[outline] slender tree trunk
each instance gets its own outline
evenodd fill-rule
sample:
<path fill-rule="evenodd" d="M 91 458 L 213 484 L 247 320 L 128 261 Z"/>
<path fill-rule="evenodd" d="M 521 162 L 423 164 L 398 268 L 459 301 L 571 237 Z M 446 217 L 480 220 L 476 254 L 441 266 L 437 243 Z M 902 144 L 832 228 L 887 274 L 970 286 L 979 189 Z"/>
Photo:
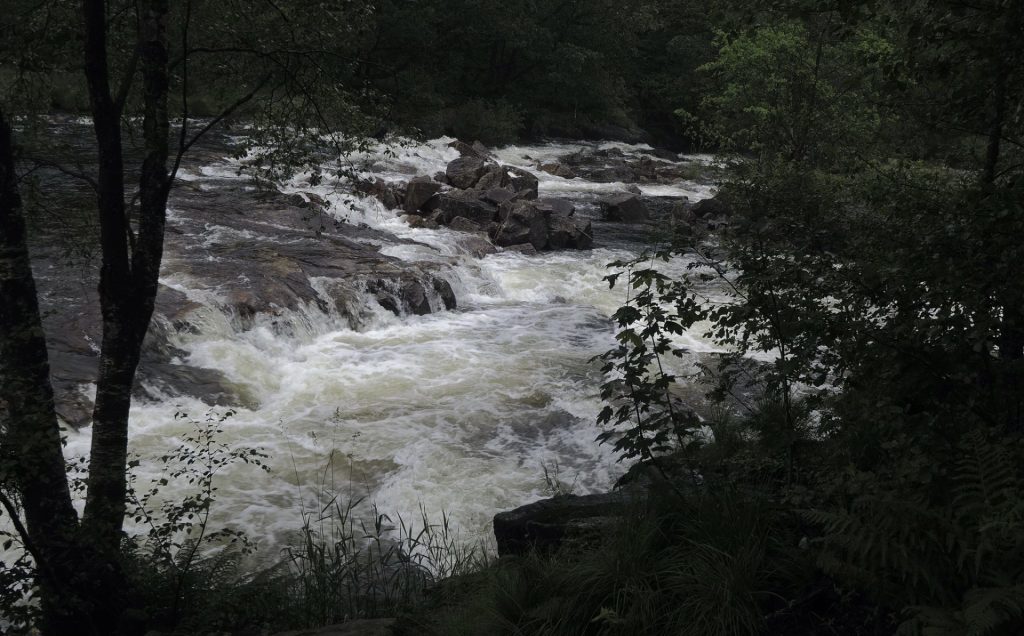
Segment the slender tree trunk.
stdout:
<path fill-rule="evenodd" d="M 70 593 L 81 574 L 75 566 L 79 552 L 76 545 L 78 521 L 69 492 L 51 381 L 46 344 L 27 245 L 25 223 L 14 170 L 12 130 L 0 111 L 0 300 L 0 396 L 0 430 L 3 434 L 0 450 L 0 485 L 5 491 L 11 486 L 20 499 L 28 536 L 22 537 L 35 560 L 44 619 L 42 629 L 47 634 L 73 633 L 87 628 L 78 618 L 83 600 Z M 14 502 L 4 495 L 5 508 Z M 8 514 L 17 514 L 15 510 L 7 509 Z"/>
<path fill-rule="evenodd" d="M 86 36 L 85 65 L 99 155 L 98 196 L 102 258 L 99 292 L 103 322 L 103 331 L 93 419 L 93 428 L 87 496 L 83 522 L 83 533 L 101 567 L 94 573 L 108 592 L 104 597 L 106 607 L 98 608 L 97 618 L 112 629 L 121 606 L 120 597 L 127 585 L 119 566 L 119 552 L 125 511 L 128 422 L 132 389 L 143 343 L 153 311 L 162 256 L 168 187 L 168 118 L 167 114 L 168 60 L 165 32 L 167 0 L 143 0 L 138 3 L 139 34 L 138 49 L 143 79 L 145 157 L 140 176 L 137 232 L 132 228 L 125 202 L 124 164 L 120 125 L 121 106 L 111 98 L 106 46 L 106 12 L 104 0 L 83 0 Z"/>

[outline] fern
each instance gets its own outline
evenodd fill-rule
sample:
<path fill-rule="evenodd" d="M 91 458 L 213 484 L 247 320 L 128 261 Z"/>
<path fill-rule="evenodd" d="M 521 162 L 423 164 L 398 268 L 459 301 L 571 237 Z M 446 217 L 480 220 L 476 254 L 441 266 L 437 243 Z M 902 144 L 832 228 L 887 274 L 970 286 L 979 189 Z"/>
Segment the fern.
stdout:
<path fill-rule="evenodd" d="M 817 541 L 819 567 L 840 583 L 870 593 L 891 606 L 903 608 L 906 618 L 898 633 L 908 636 L 999 636 L 1022 633 L 1024 629 L 1024 503 L 1021 498 L 1023 481 L 1010 449 L 1003 443 L 993 442 L 981 432 L 971 432 L 959 444 L 947 500 L 938 503 L 892 493 L 857 497 L 847 510 L 804 512 L 805 521 L 823 530 Z"/>

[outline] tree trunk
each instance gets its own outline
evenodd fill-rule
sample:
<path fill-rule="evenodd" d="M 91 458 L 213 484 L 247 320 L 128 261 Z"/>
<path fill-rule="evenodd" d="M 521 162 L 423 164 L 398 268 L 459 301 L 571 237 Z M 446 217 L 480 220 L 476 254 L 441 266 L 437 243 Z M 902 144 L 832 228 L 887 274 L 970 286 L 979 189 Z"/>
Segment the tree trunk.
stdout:
<path fill-rule="evenodd" d="M 107 60 L 105 8 L 103 0 L 84 0 L 86 73 L 99 155 L 98 196 L 102 258 L 99 292 L 103 322 L 103 331 L 94 410 L 87 497 L 83 520 L 83 534 L 100 567 L 93 572 L 106 592 L 104 607 L 97 607 L 97 619 L 113 629 L 126 583 L 119 566 L 119 553 L 125 512 L 128 423 L 131 394 L 143 342 L 153 311 L 162 256 L 168 189 L 168 118 L 167 114 L 168 58 L 165 34 L 167 0 L 145 0 L 138 3 L 139 27 L 138 51 L 143 78 L 145 158 L 141 170 L 137 237 L 132 227 L 125 204 L 124 165 L 120 125 L 121 105 L 112 100 Z"/>
<path fill-rule="evenodd" d="M 0 450 L 0 487 L 6 492 L 10 486 L 19 496 L 28 536 L 23 538 L 34 559 L 44 619 L 42 629 L 47 634 L 73 633 L 87 628 L 77 616 L 81 607 L 70 592 L 81 579 L 76 542 L 78 521 L 69 492 L 51 381 L 46 344 L 27 245 L 25 223 L 14 169 L 12 130 L 0 111 L 0 297 L 3 301 L 0 305 L 0 430 L 3 434 Z M 5 495 L 4 504 L 13 503 Z"/>

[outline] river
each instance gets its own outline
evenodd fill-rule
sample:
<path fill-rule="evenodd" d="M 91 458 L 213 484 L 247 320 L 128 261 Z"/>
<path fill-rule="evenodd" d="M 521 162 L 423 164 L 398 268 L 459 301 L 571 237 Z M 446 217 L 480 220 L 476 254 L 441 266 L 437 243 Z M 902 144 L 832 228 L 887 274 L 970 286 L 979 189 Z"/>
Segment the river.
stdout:
<path fill-rule="evenodd" d="M 545 467 L 579 494 L 609 489 L 624 469 L 610 449 L 595 442 L 601 375 L 592 357 L 612 347 L 614 330 L 609 318 L 626 296 L 603 281 L 609 262 L 638 254 L 655 227 L 601 223 L 596 198 L 631 185 L 556 177 L 536 169 L 541 162 L 582 150 L 611 149 L 633 158 L 649 148 L 619 144 L 550 143 L 497 149 L 497 160 L 532 171 L 540 180 L 540 194 L 569 198 L 577 204 L 577 215 L 594 219 L 595 249 L 524 255 L 509 251 L 483 255 L 465 244 L 465 235 L 446 229 L 417 229 L 372 198 L 353 195 L 342 178 L 329 178 L 312 187 L 304 174 L 279 185 L 284 193 L 313 193 L 332 204 L 329 214 L 359 230 L 351 240 L 413 269 L 430 272 L 450 283 L 459 307 L 447 311 L 438 297 L 429 298 L 434 313 L 396 315 L 381 306 L 374 294 L 349 286 L 343 308 L 331 286 L 349 284 L 341 274 L 310 275 L 307 283 L 321 299 L 244 317 L 229 300 L 236 282 L 269 272 L 239 273 L 218 263 L 227 250 L 280 249 L 291 241 L 292 227 L 265 216 L 259 226 L 197 217 L 196 204 L 177 192 L 170 202 L 168 251 L 161 283 L 188 300 L 187 328 L 167 329 L 170 368 L 210 370 L 240 398 L 222 401 L 235 410 L 218 438 L 229 445 L 259 447 L 269 455 L 270 472 L 235 464 L 217 476 L 219 488 L 212 523 L 245 531 L 269 558 L 292 539 L 302 522 L 302 510 L 315 510 L 334 493 L 345 499 L 363 498 L 394 517 L 417 518 L 420 507 L 436 517 L 445 510 L 466 541 L 488 540 L 492 515 L 548 495 Z M 179 445 L 196 419 L 225 411 L 203 396 L 153 383 L 131 409 L 130 452 L 142 461 L 135 470 L 140 487 L 161 476 L 158 458 Z M 447 138 L 390 149 L 382 147 L 345 160 L 370 176 L 393 182 L 436 173 L 458 155 Z M 246 215 L 253 192 L 236 159 L 208 154 L 186 166 L 178 192 L 216 193 Z M 637 184 L 647 197 L 703 199 L 713 192 L 708 184 L 681 179 L 671 183 Z M 91 429 L 67 427 L 67 457 L 86 454 Z M 172 481 L 160 494 L 172 501 L 189 486 Z M 694 353 L 710 350 L 697 335 L 686 336 Z M 706 162 L 707 157 L 678 157 L 679 165 Z"/>

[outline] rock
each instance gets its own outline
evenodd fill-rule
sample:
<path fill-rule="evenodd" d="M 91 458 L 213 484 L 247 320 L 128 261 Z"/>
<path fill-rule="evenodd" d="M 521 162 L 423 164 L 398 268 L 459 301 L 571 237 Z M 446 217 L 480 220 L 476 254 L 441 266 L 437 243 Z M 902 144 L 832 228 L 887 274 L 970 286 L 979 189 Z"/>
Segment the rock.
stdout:
<path fill-rule="evenodd" d="M 409 226 L 413 228 L 436 229 L 440 226 L 438 223 L 432 219 L 423 216 L 413 215 L 408 215 L 403 217 Z"/>
<path fill-rule="evenodd" d="M 481 225 L 463 216 L 457 216 L 449 223 L 448 227 L 453 230 L 468 232 L 478 232 L 483 229 Z"/>
<path fill-rule="evenodd" d="M 308 205 L 304 207 L 320 211 L 327 209 L 329 205 L 325 199 L 313 192 L 303 192 L 308 201 Z"/>
<path fill-rule="evenodd" d="M 412 214 L 417 212 L 441 189 L 441 184 L 437 183 L 426 177 L 417 177 L 410 181 L 406 187 L 405 195 L 403 203 L 403 208 L 407 213 Z"/>
<path fill-rule="evenodd" d="M 576 209 L 574 204 L 566 199 L 552 198 L 545 197 L 538 199 L 538 204 L 551 210 L 552 214 L 566 217 L 570 217 L 574 215 Z"/>
<path fill-rule="evenodd" d="M 356 191 L 377 198 L 386 208 L 391 209 L 397 208 L 402 206 L 403 195 L 400 189 L 389 183 L 378 179 L 371 180 L 362 180 L 356 181 L 355 186 Z"/>
<path fill-rule="evenodd" d="M 432 284 L 433 288 L 440 298 L 445 308 L 450 311 L 457 308 L 457 300 L 453 290 L 449 282 L 444 279 L 435 277 Z"/>
<path fill-rule="evenodd" d="M 506 170 L 510 180 L 509 184 L 513 190 L 518 194 L 523 194 L 525 198 L 532 199 L 536 199 L 538 195 L 539 182 L 536 176 L 527 171 L 509 167 Z"/>
<path fill-rule="evenodd" d="M 621 165 L 611 166 L 595 169 L 588 175 L 591 180 L 601 183 L 611 183 L 630 182 L 636 180 L 636 173 L 624 164 Z"/>
<path fill-rule="evenodd" d="M 567 540 L 593 540 L 609 530 L 625 513 L 630 505 L 639 495 L 617 490 L 611 493 L 581 496 L 568 495 L 543 500 L 495 515 L 493 525 L 499 556 L 523 554 L 530 550 L 549 551 L 558 547 Z"/>
<path fill-rule="evenodd" d="M 473 142 L 471 147 L 474 152 L 483 157 L 491 157 L 491 152 L 483 143 L 478 140 Z"/>
<path fill-rule="evenodd" d="M 299 193 L 294 193 L 286 196 L 284 199 L 287 204 L 299 208 L 306 209 L 310 208 L 310 202 Z"/>
<path fill-rule="evenodd" d="M 498 208 L 492 204 L 479 199 L 479 191 L 457 191 L 441 193 L 435 197 L 431 204 L 437 211 L 441 212 L 441 222 L 447 224 L 457 217 L 463 217 L 480 225 L 485 226 L 496 218 Z"/>
<path fill-rule="evenodd" d="M 461 189 L 465 189 L 472 188 L 487 170 L 484 159 L 474 156 L 463 156 L 449 163 L 446 170 L 446 176 L 449 183 L 454 187 Z"/>
<path fill-rule="evenodd" d="M 514 198 L 517 193 L 506 187 L 497 187 L 486 190 L 480 197 L 481 200 L 491 203 L 495 205 L 500 205 Z"/>
<path fill-rule="evenodd" d="M 463 233 L 456 238 L 457 242 L 462 249 L 477 258 L 481 258 L 490 254 L 496 253 L 499 249 L 489 241 L 487 237 L 487 229 L 484 227 L 484 234 L 470 233 Z"/>
<path fill-rule="evenodd" d="M 711 198 L 701 200 L 692 206 L 691 211 L 695 218 L 707 219 L 715 217 L 729 217 L 732 213 L 731 207 L 718 195 Z"/>
<path fill-rule="evenodd" d="M 640 150 L 641 154 L 648 155 L 662 160 L 675 162 L 679 160 L 679 154 L 665 149 L 654 148 L 650 150 Z"/>
<path fill-rule="evenodd" d="M 539 169 L 551 175 L 569 179 L 575 178 L 576 176 L 575 172 L 568 166 L 564 164 L 556 162 L 542 164 Z"/>
<path fill-rule="evenodd" d="M 395 633 L 393 629 L 396 623 L 396 619 L 392 618 L 382 619 L 359 619 L 325 627 L 295 630 L 277 633 L 272 636 L 391 636 Z"/>
<path fill-rule="evenodd" d="M 625 223 L 639 223 L 647 221 L 649 216 L 647 208 L 637 195 L 630 193 L 617 193 L 601 199 L 600 203 L 604 211 L 606 220 Z"/>
<path fill-rule="evenodd" d="M 544 250 L 547 246 L 549 232 L 548 219 L 551 215 L 550 210 L 544 209 L 535 202 L 527 200 L 515 200 L 506 203 L 499 207 L 498 215 L 500 224 L 497 233 L 494 238 L 497 245 L 504 246 L 527 242 L 531 243 L 537 250 Z"/>
<path fill-rule="evenodd" d="M 479 179 L 474 187 L 480 190 L 489 190 L 495 188 L 500 188 L 509 184 L 510 180 L 505 168 L 498 164 L 492 163 L 486 165 L 484 174 Z"/>
<path fill-rule="evenodd" d="M 384 308 L 399 316 L 405 314 L 426 315 L 432 312 L 426 288 L 421 281 L 414 279 L 403 280 L 396 291 L 394 282 L 386 279 L 378 279 L 367 283 L 367 291 L 375 295 L 379 304 Z"/>
<path fill-rule="evenodd" d="M 535 256 L 539 254 L 538 250 L 529 243 L 522 243 L 505 247 L 505 251 L 520 253 L 529 256 Z"/>
<path fill-rule="evenodd" d="M 472 145 L 460 140 L 455 140 L 447 145 L 459 152 L 461 157 L 469 157 L 483 159 L 487 159 L 490 155 L 489 150 L 478 141 L 474 142 Z"/>
<path fill-rule="evenodd" d="M 449 185 L 446 173 L 444 171 L 440 171 L 434 174 L 433 180 L 444 185 Z"/>
<path fill-rule="evenodd" d="M 549 228 L 548 249 L 563 249 L 567 248 L 582 249 L 591 249 L 593 241 L 592 226 L 590 221 L 583 221 L 561 216 L 552 216 L 548 220 Z"/>

